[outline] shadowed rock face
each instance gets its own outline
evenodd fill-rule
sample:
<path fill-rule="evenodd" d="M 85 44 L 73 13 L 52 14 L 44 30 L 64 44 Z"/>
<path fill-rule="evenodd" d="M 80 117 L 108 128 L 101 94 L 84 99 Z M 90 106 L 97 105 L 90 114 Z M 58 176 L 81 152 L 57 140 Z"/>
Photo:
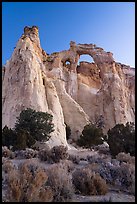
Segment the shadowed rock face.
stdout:
<path fill-rule="evenodd" d="M 71 127 L 72 133 L 71 137 L 76 140 L 81 133 L 85 125 L 90 121 L 95 123 L 97 121 L 101 118 L 103 126 L 105 132 L 116 124 L 129 122 L 135 120 L 135 73 L 133 68 L 116 62 L 114 61 L 112 52 L 107 52 L 93 44 L 77 44 L 71 40 L 70 44 L 70 48 L 64 51 L 53 53 L 49 55 L 41 48 L 40 43 L 38 30 L 38 26 L 24 27 L 24 33 L 19 40 L 10 60 L 6 64 L 3 68 L 3 84 L 2 88 L 3 94 L 3 114 L 2 118 L 3 126 L 7 125 L 10 127 L 14 127 L 16 118 L 23 109 L 29 107 L 39 111 L 47 111 L 53 115 L 55 126 L 55 132 L 53 132 L 54 137 L 48 142 L 52 146 L 59 144 L 67 145 L 65 129 L 65 123 Z M 93 59 L 95 63 L 82 62 L 78 65 L 79 57 L 84 54 L 89 54 Z"/>

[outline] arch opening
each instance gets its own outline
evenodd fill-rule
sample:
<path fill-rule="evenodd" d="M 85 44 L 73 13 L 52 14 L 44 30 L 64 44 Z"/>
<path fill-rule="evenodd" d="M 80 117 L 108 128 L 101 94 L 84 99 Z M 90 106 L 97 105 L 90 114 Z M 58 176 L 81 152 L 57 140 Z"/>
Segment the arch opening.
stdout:
<path fill-rule="evenodd" d="M 76 70 L 77 70 L 77 73 L 81 73 L 87 76 L 89 76 L 93 77 L 93 76 L 97 77 L 97 74 L 99 78 L 100 77 L 99 74 L 100 71 L 96 63 L 95 64 L 93 57 L 88 54 L 81 54 L 80 56 Z"/>
<path fill-rule="evenodd" d="M 68 59 L 64 61 L 62 61 L 64 67 L 70 68 L 71 66 L 71 61 Z"/>
<path fill-rule="evenodd" d="M 66 67 L 68 65 L 70 65 L 70 61 L 67 60 L 65 63 Z"/>
<path fill-rule="evenodd" d="M 78 61 L 78 64 L 79 66 L 81 62 L 85 62 L 92 63 L 94 62 L 93 58 L 89 55 L 87 54 L 83 54 L 81 55 L 80 56 L 80 57 Z"/>

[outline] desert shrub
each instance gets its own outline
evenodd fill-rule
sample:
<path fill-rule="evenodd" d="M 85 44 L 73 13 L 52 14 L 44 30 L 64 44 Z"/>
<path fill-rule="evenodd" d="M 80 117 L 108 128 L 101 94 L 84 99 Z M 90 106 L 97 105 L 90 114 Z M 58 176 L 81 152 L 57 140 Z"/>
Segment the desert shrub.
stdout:
<path fill-rule="evenodd" d="M 104 162 L 100 164 L 100 169 L 99 167 L 98 172 L 103 179 L 107 181 L 106 182 L 107 184 L 116 185 L 120 185 L 120 183 L 118 178 L 119 172 L 118 174 L 119 165 L 119 161 L 117 164 L 116 161 L 114 166 L 111 162 Z"/>
<path fill-rule="evenodd" d="M 50 156 L 51 153 L 49 148 L 44 149 L 40 150 L 39 149 L 38 156 L 41 161 L 48 161 L 49 163 L 50 159 L 51 155 Z"/>
<path fill-rule="evenodd" d="M 112 165 L 102 165 L 99 170 L 100 175 L 106 180 L 106 182 L 110 184 L 115 186 L 119 186 L 119 189 L 126 191 L 128 191 L 132 194 L 136 193 L 135 192 L 135 165 L 127 163 L 122 162 L 121 165 L 116 166 Z"/>
<path fill-rule="evenodd" d="M 2 156 L 2 166 L 4 163 L 7 159 L 7 158 Z"/>
<path fill-rule="evenodd" d="M 59 160 L 64 160 L 68 158 L 68 156 L 67 147 L 63 146 L 64 145 L 60 145 L 58 146 L 54 146 L 54 147 L 50 149 L 51 148 L 47 148 L 40 150 L 38 154 L 41 161 L 46 161 L 50 163 L 57 163 L 61 161 Z"/>
<path fill-rule="evenodd" d="M 10 149 L 9 150 L 7 146 L 2 146 L 2 156 L 5 157 L 12 159 L 16 158 L 15 157 L 14 151 L 13 153 Z"/>
<path fill-rule="evenodd" d="M 49 140 L 50 136 L 50 133 L 54 131 L 52 121 L 53 116 L 52 115 L 47 113 L 48 112 L 42 112 L 36 111 L 30 108 L 26 108 L 28 109 L 22 111 L 17 119 L 16 123 L 15 124 L 15 129 L 17 133 L 20 129 L 21 129 L 25 130 L 30 133 L 31 136 L 37 141 L 45 141 Z"/>
<path fill-rule="evenodd" d="M 48 179 L 47 184 L 48 185 L 52 188 L 53 192 L 53 202 L 65 202 L 70 201 L 74 192 L 73 186 L 72 183 L 71 176 L 69 175 L 67 167 L 62 163 L 57 163 L 59 164 L 54 164 L 48 169 L 47 170 Z"/>
<path fill-rule="evenodd" d="M 7 176 L 10 174 L 8 173 L 14 169 L 14 165 L 13 165 L 12 161 L 8 160 L 6 159 L 8 158 L 2 157 L 2 198 L 3 200 L 1 201 L 5 202 L 9 202 L 9 200 L 7 198 L 8 193 L 7 188 L 8 190 L 7 180 Z"/>
<path fill-rule="evenodd" d="M 130 153 L 127 154 L 123 152 L 120 152 L 116 157 L 117 160 L 121 162 L 125 162 L 133 164 L 135 164 L 135 157 L 130 155 Z"/>
<path fill-rule="evenodd" d="M 96 146 L 95 146 L 94 150 L 99 152 L 99 154 L 104 154 L 109 155 L 110 154 L 109 145 L 104 143 L 103 144 Z"/>
<path fill-rule="evenodd" d="M 109 130 L 107 134 L 108 134 L 108 141 L 107 141 L 109 145 L 110 151 L 113 157 L 114 155 L 114 157 L 119 153 L 121 152 L 130 153 L 132 157 L 133 156 L 135 155 L 135 128 L 134 123 L 126 123 L 126 125 L 122 124 L 118 124 L 114 126 L 111 130 Z"/>
<path fill-rule="evenodd" d="M 64 160 L 68 158 L 68 156 L 67 147 L 63 146 L 64 145 L 60 145 L 58 146 L 54 146 L 51 150 L 51 155 L 50 153 L 51 159 L 52 161 L 56 163 L 60 161 L 60 160 Z"/>
<path fill-rule="evenodd" d="M 103 139 L 104 135 L 102 131 L 102 129 L 98 128 L 93 124 L 89 124 L 89 125 L 84 126 L 84 130 L 82 131 L 82 135 L 80 135 L 80 137 L 77 141 L 77 145 L 87 148 L 91 148 L 92 146 L 101 144 L 103 143 Z"/>
<path fill-rule="evenodd" d="M 26 162 L 24 162 L 18 166 L 18 169 L 14 168 L 14 169 L 10 171 L 7 178 L 8 190 L 7 194 L 9 202 L 45 202 L 52 201 L 52 191 L 50 187 L 45 185 L 48 178 L 46 172 L 43 170 Z"/>
<path fill-rule="evenodd" d="M 80 157 L 77 155 L 70 154 L 68 159 L 70 160 L 75 164 L 79 164 L 80 160 Z"/>
<path fill-rule="evenodd" d="M 96 173 L 91 171 L 89 168 L 84 168 L 86 169 L 77 169 L 73 172 L 72 177 L 73 183 L 76 189 L 76 192 L 85 195 L 104 195 L 108 192 L 108 188 L 106 182 L 100 175 Z"/>
<path fill-rule="evenodd" d="M 14 166 L 12 162 L 13 161 L 7 160 L 3 163 L 2 167 L 2 171 L 6 172 L 4 173 L 8 173 L 15 168 L 14 167 Z"/>
<path fill-rule="evenodd" d="M 30 148 L 26 148 L 26 150 L 24 152 L 24 157 L 27 159 L 36 158 L 38 155 L 38 151 L 36 150 L 34 150 Z"/>
<path fill-rule="evenodd" d="M 75 164 L 70 160 L 66 159 L 68 160 L 60 160 L 59 165 L 62 165 L 66 167 L 64 168 L 66 168 L 68 172 L 72 172 L 75 168 Z"/>
<path fill-rule="evenodd" d="M 87 155 L 87 161 L 90 163 L 102 163 L 102 159 L 104 158 L 101 158 L 101 156 L 97 154 L 93 155 Z"/>
<path fill-rule="evenodd" d="M 121 184 L 122 189 L 128 190 L 130 193 L 135 195 L 135 165 L 129 164 L 130 163 L 125 163 L 123 162 L 119 168 L 118 171 L 119 175 L 118 173 L 118 178 Z"/>
<path fill-rule="evenodd" d="M 135 190 L 135 165 L 131 163 L 128 163 L 122 162 L 121 165 L 117 159 L 118 163 L 116 162 L 115 161 L 115 165 L 112 163 L 108 162 L 100 164 L 100 166 L 97 170 L 96 168 L 97 171 L 104 180 L 106 180 L 107 184 L 110 184 L 116 186 L 120 186 L 118 187 L 122 190 L 127 190 L 131 193 L 134 194 Z"/>
<path fill-rule="evenodd" d="M 27 148 L 24 150 L 16 150 L 15 153 L 16 157 L 20 159 L 29 159 L 38 157 L 38 151 L 36 150 L 30 149 L 32 148 Z"/>
<path fill-rule="evenodd" d="M 71 131 L 70 125 L 69 127 L 65 122 L 66 128 L 66 138 L 67 140 L 70 139 Z"/>
<path fill-rule="evenodd" d="M 101 164 L 96 163 L 93 163 L 89 164 L 85 167 L 88 168 L 93 172 L 98 173 L 101 166 Z"/>

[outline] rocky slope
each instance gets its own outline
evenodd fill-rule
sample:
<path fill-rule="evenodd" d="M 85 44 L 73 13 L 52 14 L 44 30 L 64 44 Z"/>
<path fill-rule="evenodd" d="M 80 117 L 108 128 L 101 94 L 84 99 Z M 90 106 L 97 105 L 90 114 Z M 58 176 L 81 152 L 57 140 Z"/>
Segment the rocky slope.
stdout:
<path fill-rule="evenodd" d="M 101 120 L 102 125 L 105 133 L 117 123 L 135 122 L 135 72 L 133 68 L 116 62 L 115 61 L 111 52 L 107 52 L 93 44 L 77 44 L 71 41 L 69 50 L 53 53 L 49 56 L 41 47 L 39 37 L 38 28 L 35 26 L 24 28 L 24 33 L 19 40 L 10 59 L 3 68 L 2 100 L 2 126 L 14 127 L 16 118 L 23 109 L 30 107 L 38 111 L 50 112 L 53 116 L 53 121 L 55 126 L 55 130 L 51 138 L 48 143 L 52 146 L 60 144 L 68 145 L 66 139 L 65 122 L 71 127 L 72 133 L 71 137 L 76 140 L 82 131 L 84 126 L 90 121 L 94 123 Z M 93 58 L 94 63 L 82 62 L 78 66 L 78 61 L 81 55 L 88 54 Z"/>

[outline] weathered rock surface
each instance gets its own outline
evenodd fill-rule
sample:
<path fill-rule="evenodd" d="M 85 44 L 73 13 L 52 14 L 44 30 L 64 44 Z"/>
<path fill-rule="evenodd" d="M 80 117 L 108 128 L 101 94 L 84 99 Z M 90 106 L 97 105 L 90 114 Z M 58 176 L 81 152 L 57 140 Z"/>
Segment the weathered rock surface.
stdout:
<path fill-rule="evenodd" d="M 3 67 L 3 82 L 2 86 L 3 90 L 2 103 L 2 126 L 14 127 L 16 118 L 23 109 L 29 107 L 39 111 L 50 112 L 53 116 L 53 121 L 55 125 L 55 130 L 52 137 L 48 143 L 51 146 L 62 144 L 67 145 L 66 137 L 65 124 L 66 123 L 70 126 L 72 133 L 71 137 L 75 139 L 80 135 L 85 125 L 90 121 L 94 123 L 101 118 L 103 118 L 102 124 L 103 124 L 105 133 L 117 123 L 135 122 L 135 72 L 133 68 L 116 62 L 114 61 L 112 52 L 107 52 L 93 44 L 77 44 L 71 41 L 69 50 L 53 53 L 49 55 L 41 48 L 37 26 L 33 26 L 32 28 L 26 27 L 24 29 L 24 33 L 19 40 L 10 60 Z M 78 62 L 80 55 L 87 54 L 93 58 L 94 63 L 81 62 L 78 66 Z"/>
<path fill-rule="evenodd" d="M 66 139 L 65 135 L 66 135 L 64 120 L 62 109 L 59 100 L 55 87 L 51 80 L 47 78 L 44 72 L 45 67 L 42 62 L 42 50 L 39 46 L 38 35 L 30 33 L 33 35 L 33 41 L 30 36 L 27 34 L 20 38 L 15 49 L 11 58 L 6 65 L 4 78 L 3 83 L 3 116 L 2 120 L 3 126 L 6 125 L 13 128 L 17 117 L 22 110 L 28 107 L 30 107 L 38 111 L 48 112 L 53 115 L 53 121 L 55 128 L 54 133 L 52 137 L 52 143 L 50 140 L 49 143 L 52 146 L 62 144 L 67 145 Z"/>

